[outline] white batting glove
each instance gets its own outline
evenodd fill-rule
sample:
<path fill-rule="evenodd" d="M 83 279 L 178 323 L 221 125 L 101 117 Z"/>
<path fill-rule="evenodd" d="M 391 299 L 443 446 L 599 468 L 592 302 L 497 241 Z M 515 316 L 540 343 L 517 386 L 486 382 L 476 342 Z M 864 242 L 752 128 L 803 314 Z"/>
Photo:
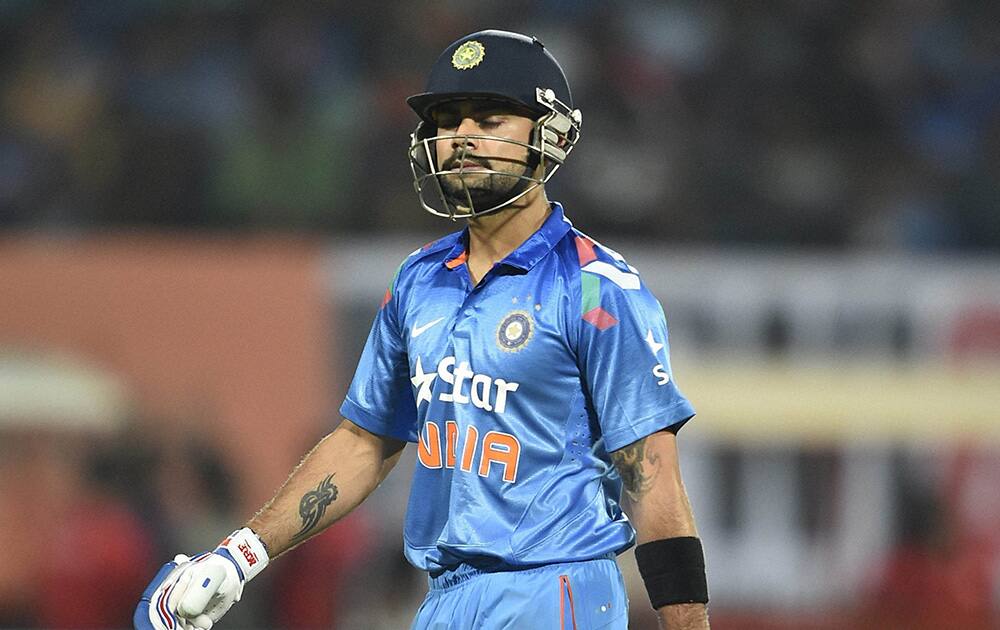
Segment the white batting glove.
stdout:
<path fill-rule="evenodd" d="M 223 540 L 215 550 L 191 558 L 181 554 L 163 566 L 146 589 L 135 612 L 133 620 L 136 630 L 209 630 L 241 597 L 244 584 L 261 572 L 267 565 L 269 558 L 259 538 L 248 528 L 242 528 Z"/>

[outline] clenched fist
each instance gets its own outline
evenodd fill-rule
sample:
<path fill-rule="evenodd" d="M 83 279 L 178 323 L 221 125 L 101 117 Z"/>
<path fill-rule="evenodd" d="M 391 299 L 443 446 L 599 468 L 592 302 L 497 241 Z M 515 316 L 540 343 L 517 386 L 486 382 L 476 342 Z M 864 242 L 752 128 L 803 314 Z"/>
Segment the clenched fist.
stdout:
<path fill-rule="evenodd" d="M 255 534 L 247 527 L 230 534 L 214 551 L 191 557 L 179 555 L 163 566 L 145 590 L 134 614 L 134 625 L 137 630 L 209 630 L 241 597 L 244 584 L 261 572 L 268 562 L 266 550 Z"/>

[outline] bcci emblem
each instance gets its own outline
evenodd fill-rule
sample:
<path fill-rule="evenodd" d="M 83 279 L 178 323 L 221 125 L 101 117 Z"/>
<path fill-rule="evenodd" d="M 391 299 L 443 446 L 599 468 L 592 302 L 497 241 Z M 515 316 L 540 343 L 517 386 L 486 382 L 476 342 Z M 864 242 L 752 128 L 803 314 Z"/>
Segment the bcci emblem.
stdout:
<path fill-rule="evenodd" d="M 497 344 L 503 350 L 509 352 L 516 352 L 521 350 L 529 341 L 533 333 L 533 320 L 531 314 L 525 311 L 513 311 L 503 318 L 497 330 Z"/>
<path fill-rule="evenodd" d="M 465 70 L 470 69 L 478 65 L 483 59 L 485 55 L 485 49 L 482 44 L 473 40 L 471 40 L 464 43 L 457 48 L 452 57 L 452 65 L 459 70 Z"/>

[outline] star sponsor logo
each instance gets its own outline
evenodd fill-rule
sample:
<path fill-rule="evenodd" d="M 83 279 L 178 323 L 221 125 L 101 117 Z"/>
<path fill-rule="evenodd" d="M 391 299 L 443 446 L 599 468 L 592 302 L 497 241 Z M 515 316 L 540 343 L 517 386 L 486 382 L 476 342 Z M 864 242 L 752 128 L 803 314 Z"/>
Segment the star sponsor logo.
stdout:
<path fill-rule="evenodd" d="M 470 404 L 485 411 L 501 414 L 505 412 L 509 395 L 520 387 L 519 383 L 473 371 L 468 361 L 457 361 L 455 356 L 447 356 L 439 361 L 435 370 L 425 372 L 419 355 L 414 366 L 414 372 L 410 380 L 416 390 L 415 402 L 418 409 L 423 402 L 429 403 L 436 398 L 442 402 L 456 404 Z M 440 383 L 435 387 L 436 380 L 440 378 Z"/>
<path fill-rule="evenodd" d="M 649 328 L 647 334 L 645 338 L 647 344 L 650 348 L 653 354 L 655 355 L 663 348 L 665 344 L 655 341 L 652 330 Z"/>
<path fill-rule="evenodd" d="M 670 376 L 662 363 L 658 363 L 652 368 L 652 372 L 657 381 L 657 385 L 660 386 L 667 384 L 670 380 Z M 648 329 L 645 340 L 653 355 L 658 358 L 658 353 L 665 347 L 665 343 L 657 342 L 651 329 Z"/>
<path fill-rule="evenodd" d="M 428 402 L 432 400 L 432 393 L 431 386 L 437 377 L 437 373 L 433 371 L 426 373 L 423 370 L 420 357 L 418 356 L 416 362 L 414 375 L 411 378 L 412 385 L 417 389 L 416 404 L 419 408 L 421 402 Z"/>

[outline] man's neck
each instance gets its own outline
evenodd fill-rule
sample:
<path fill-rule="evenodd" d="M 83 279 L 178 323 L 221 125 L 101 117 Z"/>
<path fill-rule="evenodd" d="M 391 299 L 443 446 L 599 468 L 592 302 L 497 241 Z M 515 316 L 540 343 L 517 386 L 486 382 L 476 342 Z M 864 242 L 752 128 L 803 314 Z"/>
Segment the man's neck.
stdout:
<path fill-rule="evenodd" d="M 526 204 L 510 207 L 493 214 L 477 218 L 469 219 L 469 254 L 470 268 L 487 269 L 504 258 L 516 249 L 541 227 L 552 211 L 543 189 L 539 187 L 536 194 L 526 196 Z"/>

